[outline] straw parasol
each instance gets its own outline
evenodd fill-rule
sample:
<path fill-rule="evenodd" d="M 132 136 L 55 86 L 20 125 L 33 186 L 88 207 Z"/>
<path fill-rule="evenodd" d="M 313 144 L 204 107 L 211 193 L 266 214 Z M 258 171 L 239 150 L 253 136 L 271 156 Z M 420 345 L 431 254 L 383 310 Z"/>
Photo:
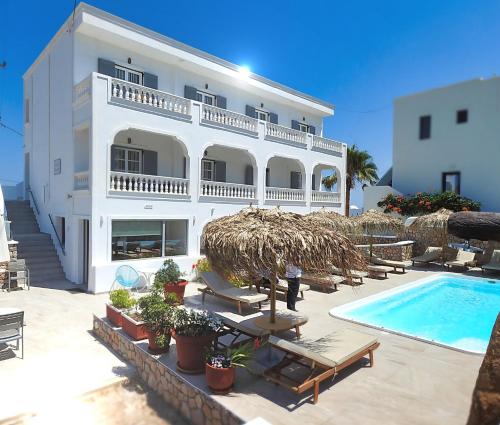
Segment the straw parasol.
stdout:
<path fill-rule="evenodd" d="M 433 229 L 439 232 L 442 244 L 443 254 L 443 260 L 444 258 L 444 251 L 447 244 L 448 222 L 449 217 L 453 214 L 453 211 L 443 208 L 442 208 L 435 212 L 418 217 L 410 224 L 409 229 L 419 231 Z"/>
<path fill-rule="evenodd" d="M 302 215 L 283 211 L 278 208 L 269 210 L 250 207 L 242 210 L 237 214 L 216 219 L 205 226 L 202 238 L 207 258 L 214 269 L 222 273 L 230 272 L 241 278 L 256 277 L 268 273 L 271 283 L 271 323 L 275 323 L 276 303 L 276 282 L 278 275 L 284 274 L 287 265 L 293 265 L 307 271 L 313 271 L 319 273 L 329 273 L 333 265 L 339 268 L 349 278 L 349 269 L 364 269 L 365 265 L 363 257 L 353 244 L 344 236 L 338 232 L 307 221 Z"/>
<path fill-rule="evenodd" d="M 397 233 L 401 231 L 403 227 L 403 221 L 388 214 L 372 209 L 371 209 L 358 216 L 350 218 L 356 225 L 370 236 L 370 257 L 372 256 L 373 234 L 380 233 L 392 232 Z"/>
<path fill-rule="evenodd" d="M 312 212 L 304 216 L 305 220 L 309 221 L 312 225 L 319 226 L 323 226 L 342 233 L 346 235 L 357 233 L 359 229 L 352 220 L 345 216 L 332 211 L 327 210 L 323 208 L 317 211 Z"/>

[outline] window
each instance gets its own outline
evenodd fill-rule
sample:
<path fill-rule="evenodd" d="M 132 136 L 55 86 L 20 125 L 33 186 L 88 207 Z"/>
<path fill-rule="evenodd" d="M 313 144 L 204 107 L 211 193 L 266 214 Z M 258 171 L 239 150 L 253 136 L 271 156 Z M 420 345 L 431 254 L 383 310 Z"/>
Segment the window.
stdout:
<path fill-rule="evenodd" d="M 215 177 L 215 162 L 211 160 L 202 159 L 202 180 L 209 181 L 214 181 Z"/>
<path fill-rule="evenodd" d="M 298 123 L 298 126 L 300 131 L 308 133 L 309 131 L 309 125 L 302 123 Z"/>
<path fill-rule="evenodd" d="M 25 99 L 24 110 L 25 124 L 29 124 L 30 122 L 30 116 L 29 99 Z"/>
<path fill-rule="evenodd" d="M 260 120 L 265 121 L 270 121 L 270 116 L 269 112 L 263 111 L 264 110 L 255 109 L 255 117 Z"/>
<path fill-rule="evenodd" d="M 142 152 L 140 150 L 125 148 L 120 148 L 116 147 L 114 156 L 113 160 L 114 162 L 113 166 L 113 170 L 130 173 L 134 173 L 139 174 L 142 172 L 142 165 L 141 156 Z"/>
<path fill-rule="evenodd" d="M 444 172 L 442 175 L 442 191 L 445 192 L 447 191 L 457 193 L 455 194 L 460 194 L 460 172 Z"/>
<path fill-rule="evenodd" d="M 137 71 L 124 67 L 117 65 L 115 65 L 115 77 L 122 80 L 127 81 L 131 83 L 142 85 L 143 83 L 143 74 Z"/>
<path fill-rule="evenodd" d="M 197 90 L 196 93 L 196 98 L 195 100 L 199 101 L 205 104 L 212 105 L 216 106 L 214 105 L 216 104 L 215 95 L 210 94 L 199 90 Z"/>
<path fill-rule="evenodd" d="M 432 116 L 429 115 L 425 116 L 421 116 L 420 119 L 419 136 L 420 140 L 429 139 L 431 136 L 431 117 Z"/>
<path fill-rule="evenodd" d="M 468 122 L 468 110 L 466 109 L 462 109 L 464 110 L 458 110 L 456 114 L 456 120 L 457 124 L 466 123 Z"/>
<path fill-rule="evenodd" d="M 114 220 L 112 223 L 112 261 L 170 256 L 187 255 L 187 247 L 188 220 Z"/>

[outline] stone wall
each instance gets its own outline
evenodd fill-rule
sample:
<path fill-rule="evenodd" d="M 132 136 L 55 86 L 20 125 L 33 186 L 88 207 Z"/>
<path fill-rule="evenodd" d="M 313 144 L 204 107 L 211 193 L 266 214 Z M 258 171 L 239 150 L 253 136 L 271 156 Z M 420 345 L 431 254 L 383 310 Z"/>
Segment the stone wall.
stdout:
<path fill-rule="evenodd" d="M 159 361 L 159 356 L 154 356 L 111 325 L 107 320 L 94 316 L 93 330 L 94 334 L 135 366 L 140 377 L 148 386 L 159 394 L 188 420 L 195 425 L 238 425 L 243 423 L 244 421 L 228 410 L 208 393 L 198 388 L 186 380 L 177 372 Z"/>
<path fill-rule="evenodd" d="M 6 271 L 8 263 L 9 262 L 0 262 L 0 288 L 4 288 L 4 287 L 8 282 L 8 274 Z M 17 242 L 14 242 L 10 241 L 8 245 L 9 253 L 11 259 L 13 259 L 17 258 Z"/>
<path fill-rule="evenodd" d="M 384 246 L 385 247 L 377 246 L 373 247 L 372 250 L 373 255 L 380 257 L 384 259 L 398 261 L 403 261 L 410 260 L 413 256 L 413 244 L 408 244 L 404 245 Z"/>

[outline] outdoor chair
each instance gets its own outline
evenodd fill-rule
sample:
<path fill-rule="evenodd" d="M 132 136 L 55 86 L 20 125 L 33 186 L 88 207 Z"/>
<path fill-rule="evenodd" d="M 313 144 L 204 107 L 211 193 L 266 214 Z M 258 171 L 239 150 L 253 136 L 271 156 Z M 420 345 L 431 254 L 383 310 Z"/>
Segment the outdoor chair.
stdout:
<path fill-rule="evenodd" d="M 484 273 L 484 271 L 500 272 L 500 250 L 494 250 L 491 257 L 490 261 L 486 264 L 482 265 L 482 273 Z"/>
<path fill-rule="evenodd" d="M 288 389 L 297 394 L 301 394 L 313 387 L 313 401 L 315 405 L 318 400 L 320 383 L 328 379 L 332 379 L 343 369 L 368 355 L 370 368 L 374 365 L 373 352 L 380 344 L 375 337 L 352 330 L 344 329 L 314 341 L 301 340 L 293 342 L 273 336 L 269 337 L 268 343 L 275 349 L 284 353 L 283 359 L 273 366 L 267 369 L 264 373 L 265 378 Z M 305 373 L 305 379 L 295 376 L 301 367 L 309 371 Z"/>
<path fill-rule="evenodd" d="M 322 291 L 330 290 L 332 289 L 336 291 L 338 290 L 338 285 L 346 280 L 341 276 L 331 274 L 329 275 L 319 275 L 307 273 L 303 273 L 300 279 L 302 287 L 304 281 L 308 285 L 312 286 L 321 290 Z"/>
<path fill-rule="evenodd" d="M 394 269 L 394 272 L 397 272 L 397 269 L 401 269 L 403 274 L 404 273 L 406 272 L 406 268 L 412 265 L 412 261 L 407 261 L 387 260 L 376 256 L 372 256 L 370 260 L 372 264 L 377 265 L 379 265 L 391 267 Z"/>
<path fill-rule="evenodd" d="M 391 272 L 394 268 L 390 266 L 381 265 L 377 265 L 369 264 L 371 265 L 367 265 L 368 276 L 375 277 L 375 278 L 382 277 L 387 278 L 388 276 L 388 272 Z"/>
<path fill-rule="evenodd" d="M 115 279 L 112 285 L 111 289 L 114 289 L 116 283 L 122 287 L 126 289 L 130 289 L 132 292 L 134 289 L 138 290 L 140 285 L 141 275 L 132 267 L 127 265 L 123 265 L 118 267 L 115 273 Z"/>
<path fill-rule="evenodd" d="M 360 283 L 363 283 L 363 278 L 368 276 L 368 273 L 363 271 L 355 270 L 351 270 L 349 271 L 352 280 L 359 280 Z M 336 275 L 343 276 L 343 274 L 341 270 L 335 267 L 332 268 L 332 273 Z"/>
<path fill-rule="evenodd" d="M 428 264 L 429 263 L 434 262 L 442 258 L 442 252 L 443 252 L 441 247 L 437 247 L 429 246 L 422 255 L 414 257 L 411 259 L 413 267 L 414 265 L 415 267 L 415 263 L 424 263 Z"/>
<path fill-rule="evenodd" d="M 445 264 L 448 269 L 452 267 L 461 267 L 466 268 L 475 266 L 476 262 L 475 261 L 475 253 L 473 252 L 458 250 L 456 256 L 454 260 L 447 261 Z"/>
<path fill-rule="evenodd" d="M 9 262 L 7 266 L 8 278 L 8 291 L 10 291 L 14 281 L 19 287 L 20 284 L 25 286 L 29 291 L 30 287 L 30 275 L 29 270 L 26 266 L 25 259 L 14 259 Z"/>
<path fill-rule="evenodd" d="M 24 314 L 23 310 L 18 312 L 8 313 L 4 314 L 0 314 L 0 344 L 6 344 L 9 348 L 10 346 L 8 343 L 16 341 L 16 350 L 19 350 L 19 343 L 21 340 L 21 358 L 24 359 L 24 337 L 23 333 L 24 319 Z"/>
<path fill-rule="evenodd" d="M 276 284 L 276 291 L 281 292 L 286 294 L 288 290 L 288 283 L 286 279 L 278 279 L 278 281 Z M 304 292 L 310 290 L 310 286 L 306 284 L 300 283 L 299 290 L 300 295 L 303 300 L 304 298 Z M 260 283 L 256 283 L 255 285 L 259 293 L 262 286 L 265 288 L 269 289 L 270 287 L 270 283 L 265 285 L 263 285 Z M 250 285 L 249 289 L 251 289 L 252 285 Z"/>

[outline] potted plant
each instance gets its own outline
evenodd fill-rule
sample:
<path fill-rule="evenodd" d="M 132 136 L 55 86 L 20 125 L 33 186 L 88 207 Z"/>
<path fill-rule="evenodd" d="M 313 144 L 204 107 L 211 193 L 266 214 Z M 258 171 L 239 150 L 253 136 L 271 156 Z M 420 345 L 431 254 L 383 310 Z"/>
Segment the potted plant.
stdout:
<path fill-rule="evenodd" d="M 144 321 L 140 312 L 135 304 L 135 307 L 129 309 L 122 312 L 122 327 L 123 331 L 133 339 L 137 341 L 145 339 L 148 337 L 147 333 L 147 329 Z"/>
<path fill-rule="evenodd" d="M 178 265 L 171 259 L 166 259 L 162 266 L 155 275 L 155 280 L 154 284 L 158 287 L 163 286 L 165 296 L 170 293 L 175 294 L 178 300 L 178 303 L 182 304 L 184 298 L 185 288 L 188 282 L 180 277 L 184 274 L 181 273 Z"/>
<path fill-rule="evenodd" d="M 204 357 L 208 347 L 212 344 L 216 336 L 217 331 L 221 328 L 221 322 L 209 313 L 204 311 L 179 307 L 175 313 L 173 337 L 176 341 L 177 357 L 177 366 L 180 371 L 194 374 L 203 373 L 205 360 Z"/>
<path fill-rule="evenodd" d="M 110 303 L 106 303 L 106 313 L 107 317 L 115 326 L 120 327 L 122 326 L 122 310 L 131 309 L 135 304 L 135 299 L 131 295 L 129 291 L 125 289 L 118 289 L 110 292 L 109 296 L 110 298 Z"/>
<path fill-rule="evenodd" d="M 138 303 L 140 311 L 141 317 L 145 324 L 149 343 L 148 350 L 154 354 L 160 354 L 168 351 L 171 339 L 171 333 L 173 325 L 174 311 L 174 305 L 177 299 L 172 293 L 166 300 L 159 291 L 153 291 L 152 293 L 139 299 Z"/>
<path fill-rule="evenodd" d="M 228 394 L 232 389 L 234 384 L 236 367 L 247 367 L 247 364 L 250 359 L 253 352 L 253 344 L 250 342 L 233 349 L 229 349 L 225 352 L 209 351 L 206 360 L 205 371 L 206 381 L 209 388 L 216 394 Z"/>

